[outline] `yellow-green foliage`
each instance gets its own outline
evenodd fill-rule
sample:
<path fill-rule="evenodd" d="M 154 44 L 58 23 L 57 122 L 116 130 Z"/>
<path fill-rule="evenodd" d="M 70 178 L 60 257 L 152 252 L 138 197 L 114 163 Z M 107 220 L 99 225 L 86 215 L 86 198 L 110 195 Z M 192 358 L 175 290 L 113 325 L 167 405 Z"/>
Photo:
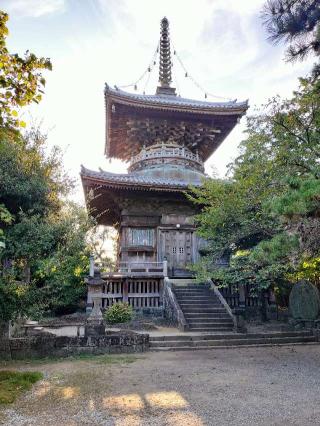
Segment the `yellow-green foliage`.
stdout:
<path fill-rule="evenodd" d="M 46 82 L 41 71 L 51 70 L 52 66 L 49 58 L 37 58 L 34 54 L 27 51 L 24 57 L 9 52 L 6 46 L 6 38 L 9 33 L 7 25 L 8 15 L 0 10 L 0 105 L 0 126 L 17 127 L 25 127 L 26 123 L 19 119 L 19 108 L 28 105 L 33 102 L 40 103 Z"/>

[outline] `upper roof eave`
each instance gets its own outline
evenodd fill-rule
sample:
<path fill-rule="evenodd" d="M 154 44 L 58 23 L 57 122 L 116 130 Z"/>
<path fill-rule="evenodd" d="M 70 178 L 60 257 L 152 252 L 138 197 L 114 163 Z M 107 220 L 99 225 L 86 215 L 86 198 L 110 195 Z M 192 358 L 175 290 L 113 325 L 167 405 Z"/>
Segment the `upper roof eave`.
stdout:
<path fill-rule="evenodd" d="M 188 112 L 197 112 L 201 114 L 234 114 L 243 115 L 249 107 L 248 100 L 241 102 L 232 101 L 226 102 L 210 102 L 194 100 L 171 95 L 146 95 L 134 93 L 130 93 L 116 88 L 115 90 L 106 84 L 104 93 L 107 101 L 108 98 L 117 102 L 134 106 L 145 108 L 172 110 Z"/>

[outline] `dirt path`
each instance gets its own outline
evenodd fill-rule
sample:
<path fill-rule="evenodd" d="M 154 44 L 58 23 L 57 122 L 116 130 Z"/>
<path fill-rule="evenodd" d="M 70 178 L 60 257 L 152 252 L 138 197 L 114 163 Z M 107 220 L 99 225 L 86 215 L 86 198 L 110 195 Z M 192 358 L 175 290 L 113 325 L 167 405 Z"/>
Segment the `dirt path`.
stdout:
<path fill-rule="evenodd" d="M 35 425 L 40 426 L 108 425 L 122 426 L 151 425 L 199 426 L 204 425 L 297 425 L 301 426 L 320 425 L 320 346 L 257 348 L 165 353 L 147 353 L 142 355 L 122 357 L 120 363 L 104 362 L 100 359 L 83 361 L 68 361 L 34 364 L 17 364 L 9 368 L 43 371 L 45 379 L 35 385 L 33 389 L 8 408 L 0 408 L 0 423 L 9 426 Z"/>

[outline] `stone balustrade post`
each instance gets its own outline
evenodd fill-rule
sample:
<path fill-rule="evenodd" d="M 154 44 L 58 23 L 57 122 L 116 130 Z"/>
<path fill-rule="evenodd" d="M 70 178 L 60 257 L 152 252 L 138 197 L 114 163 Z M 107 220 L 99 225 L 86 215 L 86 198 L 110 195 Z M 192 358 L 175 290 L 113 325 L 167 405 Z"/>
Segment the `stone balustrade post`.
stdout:
<path fill-rule="evenodd" d="M 168 262 L 166 258 L 164 258 L 163 265 L 163 271 L 164 277 L 167 277 L 168 275 Z"/>

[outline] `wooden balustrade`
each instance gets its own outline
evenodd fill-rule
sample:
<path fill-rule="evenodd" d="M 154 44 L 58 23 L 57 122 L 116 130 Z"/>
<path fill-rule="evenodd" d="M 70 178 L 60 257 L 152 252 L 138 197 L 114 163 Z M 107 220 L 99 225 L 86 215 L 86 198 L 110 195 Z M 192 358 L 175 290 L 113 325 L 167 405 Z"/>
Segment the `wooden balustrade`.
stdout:
<path fill-rule="evenodd" d="M 120 262 L 117 272 L 103 272 L 104 267 L 100 264 L 95 263 L 92 255 L 90 258 L 90 277 L 89 284 L 93 282 L 93 287 L 89 286 L 88 297 L 88 304 L 92 304 L 93 297 L 101 300 L 101 307 L 105 309 L 113 305 L 114 303 L 123 302 L 129 303 L 134 309 L 147 308 L 157 308 L 162 306 L 163 294 L 163 280 L 167 275 L 168 268 L 166 259 L 162 262 Z"/>
<path fill-rule="evenodd" d="M 94 277 L 95 272 L 99 272 L 102 276 L 106 276 L 111 275 L 118 273 L 124 276 L 140 276 L 142 277 L 147 276 L 166 277 L 168 274 L 168 267 L 167 260 L 160 262 L 120 262 L 116 271 L 112 272 L 103 272 L 107 269 L 104 264 L 95 262 L 93 256 L 90 256 L 90 261 L 89 276 Z"/>
<path fill-rule="evenodd" d="M 162 306 L 162 298 L 163 286 L 162 279 L 155 278 L 151 279 L 149 278 L 144 279 L 136 278 L 120 278 L 116 280 L 107 279 L 103 286 L 102 293 L 98 295 L 102 300 L 102 307 L 107 308 L 113 305 L 114 303 L 123 302 L 129 303 L 134 309 L 158 307 Z"/>
<path fill-rule="evenodd" d="M 139 275 L 144 274 L 152 276 L 160 276 L 162 277 L 167 276 L 167 262 L 166 260 L 162 262 L 120 262 L 118 271 L 125 274 L 132 275 Z"/>

